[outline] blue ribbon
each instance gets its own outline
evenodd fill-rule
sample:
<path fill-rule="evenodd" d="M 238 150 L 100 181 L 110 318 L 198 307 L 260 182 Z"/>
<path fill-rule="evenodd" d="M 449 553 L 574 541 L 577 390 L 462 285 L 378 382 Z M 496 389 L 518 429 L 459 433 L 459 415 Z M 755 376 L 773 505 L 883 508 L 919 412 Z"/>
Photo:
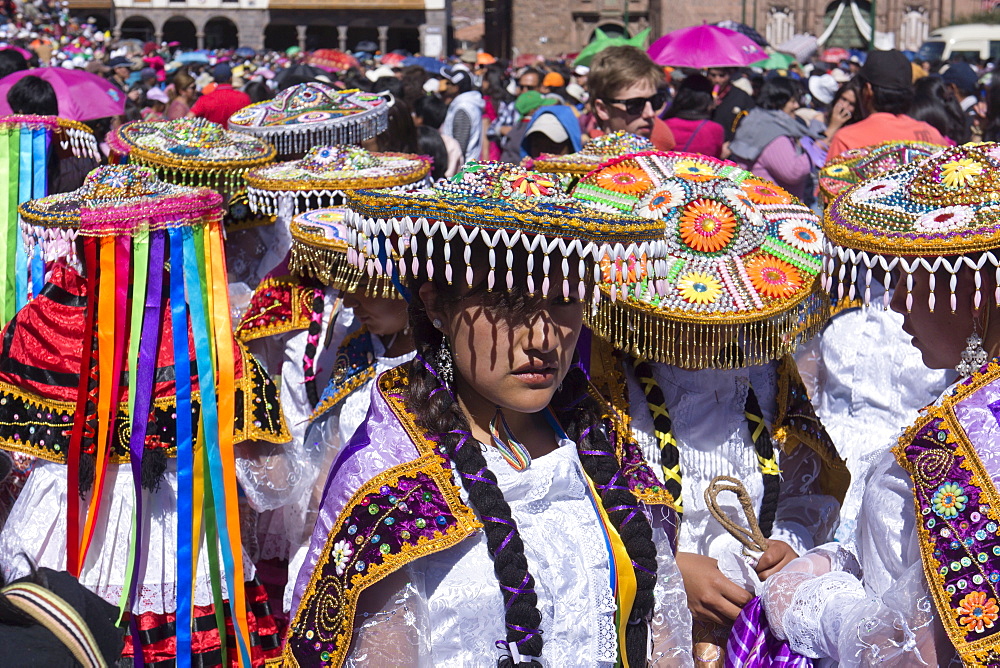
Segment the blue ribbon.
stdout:
<path fill-rule="evenodd" d="M 191 668 L 191 644 L 192 608 L 194 573 L 192 573 L 193 532 L 193 451 L 190 373 L 191 369 L 188 335 L 188 317 L 184 281 L 185 253 L 185 236 L 191 237 L 190 228 L 170 228 L 168 232 L 170 245 L 170 291 L 176 398 L 176 426 L 178 497 L 177 524 L 177 595 L 175 627 L 176 631 L 176 668 Z"/>
<path fill-rule="evenodd" d="M 225 493 L 222 484 L 225 474 L 222 465 L 218 442 L 219 426 L 215 379 L 212 361 L 212 342 L 209 338 L 210 332 L 207 320 L 207 306 L 202 296 L 202 287 L 207 277 L 193 237 L 185 235 L 184 272 L 188 293 L 191 298 L 189 303 L 195 347 L 205 439 L 204 445 L 210 472 L 209 476 L 219 532 L 219 540 L 230 597 L 236 591 L 234 557 L 227 522 Z M 239 648 L 246 664 L 250 663 L 249 648 L 245 647 L 239 634 L 237 634 Z M 230 600 L 232 610 L 237 605 L 245 605 L 244 601 Z"/>
<path fill-rule="evenodd" d="M 152 400 L 154 375 L 156 366 L 156 353 L 158 349 L 165 239 L 163 230 L 151 232 L 149 271 L 137 368 L 130 374 L 132 381 L 136 382 L 134 412 L 131 416 L 131 429 L 129 445 L 132 472 L 136 496 L 135 500 L 136 534 L 135 564 L 142 564 L 142 532 L 142 462 Z M 133 615 L 131 620 L 134 642 L 134 660 L 137 667 L 141 668 L 144 663 L 137 623 L 137 616 Z M 130 600 L 134 601 L 137 583 L 138 568 L 133 568 L 131 581 L 129 585 Z"/>
<path fill-rule="evenodd" d="M 47 181 L 50 143 L 52 138 L 52 133 L 43 127 L 33 130 L 32 141 L 33 177 L 31 199 L 37 199 L 47 195 L 49 185 Z M 40 293 L 44 284 L 45 267 L 40 245 L 37 246 L 31 260 L 31 283 L 27 286 L 28 298 L 32 298 Z M 25 275 L 20 272 L 20 264 L 26 253 L 19 251 L 18 258 L 18 276 Z"/>

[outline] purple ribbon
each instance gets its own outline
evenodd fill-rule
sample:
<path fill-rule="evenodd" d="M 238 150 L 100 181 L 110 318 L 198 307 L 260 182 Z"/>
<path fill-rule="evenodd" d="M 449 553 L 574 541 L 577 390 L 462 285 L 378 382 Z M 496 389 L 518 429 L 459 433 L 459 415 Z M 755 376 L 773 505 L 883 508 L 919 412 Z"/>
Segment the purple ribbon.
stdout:
<path fill-rule="evenodd" d="M 139 568 L 142 558 L 142 464 L 153 391 L 153 380 L 156 368 L 156 357 L 159 341 L 163 270 L 164 266 L 164 231 L 151 232 L 149 271 L 138 359 L 137 369 L 131 370 L 130 381 L 135 383 L 135 397 L 134 412 L 131 416 L 131 429 L 129 445 L 132 472 L 135 489 L 135 560 L 129 587 L 130 606 L 135 599 Z M 137 625 L 137 617 L 133 615 L 131 621 L 134 649 L 134 665 L 139 668 L 145 665 Z"/>

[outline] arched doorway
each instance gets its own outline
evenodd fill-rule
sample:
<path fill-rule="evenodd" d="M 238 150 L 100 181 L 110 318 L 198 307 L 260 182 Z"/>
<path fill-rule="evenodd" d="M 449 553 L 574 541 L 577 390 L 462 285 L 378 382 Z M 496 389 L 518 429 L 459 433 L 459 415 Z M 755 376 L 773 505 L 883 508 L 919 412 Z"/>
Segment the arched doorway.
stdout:
<path fill-rule="evenodd" d="M 363 27 L 353 26 L 348 28 L 347 45 L 348 49 L 352 52 L 356 51 L 359 44 L 366 41 L 371 42 L 378 46 L 379 42 L 378 31 L 376 27 Z"/>
<path fill-rule="evenodd" d="M 193 22 L 186 18 L 181 16 L 174 16 L 167 20 L 163 25 L 162 34 L 163 41 L 170 43 L 177 41 L 182 49 L 197 49 L 197 33 L 196 28 Z"/>
<path fill-rule="evenodd" d="M 268 24 L 264 33 L 264 48 L 277 51 L 284 51 L 290 47 L 294 46 L 298 46 L 298 35 L 296 26 L 290 25 Z"/>
<path fill-rule="evenodd" d="M 214 17 L 205 24 L 204 33 L 204 49 L 227 49 L 239 47 L 239 39 L 238 30 L 234 22 L 227 18 L 223 17 Z"/>
<path fill-rule="evenodd" d="M 121 24 L 120 29 L 122 39 L 136 39 L 142 42 L 152 41 L 155 34 L 155 29 L 153 24 L 149 19 L 139 16 L 127 17 Z"/>
<path fill-rule="evenodd" d="M 866 50 L 869 45 L 869 31 L 872 24 L 871 5 L 867 0 L 854 0 L 853 4 L 857 7 L 860 18 L 867 27 L 864 34 L 856 21 L 851 5 L 851 0 L 835 0 L 826 7 L 824 18 L 824 36 L 835 19 L 836 24 L 825 41 L 821 40 L 824 47 L 839 47 L 850 49 Z"/>
<path fill-rule="evenodd" d="M 390 27 L 388 31 L 387 40 L 387 49 L 390 51 L 401 49 L 411 53 L 417 53 L 421 51 L 419 29 L 415 27 Z"/>
<path fill-rule="evenodd" d="M 607 23 L 597 26 L 608 38 L 623 38 L 627 39 L 631 37 L 631 35 L 625 27 L 621 25 L 613 23 Z M 593 41 L 597 36 L 596 29 L 591 35 L 588 43 Z"/>
<path fill-rule="evenodd" d="M 306 50 L 311 51 L 321 49 L 335 49 L 339 48 L 339 36 L 337 27 L 329 25 L 311 25 L 307 27 L 306 36 Z"/>

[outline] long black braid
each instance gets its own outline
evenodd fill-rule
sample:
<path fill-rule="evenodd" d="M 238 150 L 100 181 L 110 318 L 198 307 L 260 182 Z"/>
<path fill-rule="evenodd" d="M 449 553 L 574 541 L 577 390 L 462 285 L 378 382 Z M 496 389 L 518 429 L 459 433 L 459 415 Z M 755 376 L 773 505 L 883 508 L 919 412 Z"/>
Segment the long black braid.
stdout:
<path fill-rule="evenodd" d="M 543 643 L 539 628 L 541 621 L 533 579 L 529 571 L 523 545 L 509 507 L 477 443 L 472 438 L 467 420 L 450 390 L 444 387 L 435 361 L 444 337 L 430 322 L 425 308 L 414 289 L 409 315 L 418 357 L 410 367 L 408 404 L 422 427 L 441 435 L 441 446 L 451 459 L 469 495 L 470 501 L 484 523 L 487 544 L 504 599 L 507 642 L 516 646 L 521 655 L 540 656 Z M 623 476 L 612 444 L 605 429 L 599 403 L 587 393 L 588 383 L 582 369 L 573 367 L 553 400 L 553 407 L 568 436 L 577 443 L 582 465 L 598 490 L 604 507 L 620 536 L 633 564 L 637 585 L 623 650 L 632 666 L 646 665 L 648 622 L 653 612 L 657 564 L 651 526 Z M 538 666 L 537 662 L 522 662 L 519 666 Z M 438 285 L 439 291 L 448 292 L 447 287 Z"/>
<path fill-rule="evenodd" d="M 652 540 L 652 528 L 638 501 L 629 488 L 604 425 L 600 406 L 588 391 L 589 382 L 580 366 L 574 366 L 567 375 L 553 401 L 557 417 L 571 439 L 576 442 L 582 465 L 600 493 L 602 505 L 613 523 L 630 557 L 636 578 L 637 588 L 625 636 L 624 652 L 630 666 L 646 666 L 649 619 L 655 606 L 654 589 L 656 584 L 657 556 L 656 547 Z"/>
<path fill-rule="evenodd" d="M 524 546 L 509 507 L 476 441 L 472 440 L 470 427 L 450 389 L 444 386 L 437 370 L 431 365 L 444 337 L 431 324 L 421 301 L 415 292 L 410 307 L 410 318 L 416 350 L 416 358 L 410 366 L 407 402 L 422 427 L 439 435 L 441 445 L 459 473 L 472 505 L 483 522 L 488 548 L 494 563 L 494 571 L 499 582 L 505 607 L 506 643 L 515 646 L 520 654 L 537 657 L 541 655 L 543 643 L 540 629 L 541 615 L 537 607 L 537 596 L 524 552 Z M 541 668 L 538 661 L 517 663 L 518 668 Z"/>

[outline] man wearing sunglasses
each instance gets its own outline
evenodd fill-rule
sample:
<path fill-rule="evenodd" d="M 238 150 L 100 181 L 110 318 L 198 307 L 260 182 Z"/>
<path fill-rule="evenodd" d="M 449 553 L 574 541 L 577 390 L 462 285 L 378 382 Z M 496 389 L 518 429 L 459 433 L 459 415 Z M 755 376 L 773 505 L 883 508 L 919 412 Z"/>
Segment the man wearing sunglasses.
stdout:
<path fill-rule="evenodd" d="M 662 69 L 650 60 L 647 54 L 638 48 L 627 46 L 607 47 L 595 57 L 587 79 L 589 97 L 598 130 L 589 132 L 593 136 L 614 132 L 623 131 L 649 138 L 658 150 L 672 150 L 675 145 L 674 137 L 664 122 L 658 118 L 668 100 Z"/>

